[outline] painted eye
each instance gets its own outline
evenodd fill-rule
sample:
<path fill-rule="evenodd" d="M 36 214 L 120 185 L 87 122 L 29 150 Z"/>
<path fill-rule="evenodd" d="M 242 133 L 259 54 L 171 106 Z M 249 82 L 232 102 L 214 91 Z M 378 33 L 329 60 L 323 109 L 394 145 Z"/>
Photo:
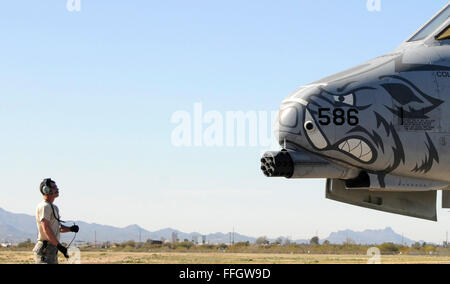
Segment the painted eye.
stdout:
<path fill-rule="evenodd" d="M 337 102 L 339 102 L 347 105 L 354 106 L 354 94 L 352 93 L 349 94 L 344 96 L 334 96 L 334 100 Z"/>

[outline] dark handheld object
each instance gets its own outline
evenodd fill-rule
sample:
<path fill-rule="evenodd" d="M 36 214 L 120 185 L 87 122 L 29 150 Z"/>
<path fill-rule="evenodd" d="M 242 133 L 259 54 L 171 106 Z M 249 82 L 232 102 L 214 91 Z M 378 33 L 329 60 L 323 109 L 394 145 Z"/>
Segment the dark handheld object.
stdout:
<path fill-rule="evenodd" d="M 70 231 L 76 233 L 80 232 L 79 231 L 79 226 L 75 225 L 74 225 L 70 227 Z"/>
<path fill-rule="evenodd" d="M 62 245 L 59 243 L 58 242 L 57 248 L 64 256 L 64 257 L 68 259 L 69 257 L 67 248 Z"/>

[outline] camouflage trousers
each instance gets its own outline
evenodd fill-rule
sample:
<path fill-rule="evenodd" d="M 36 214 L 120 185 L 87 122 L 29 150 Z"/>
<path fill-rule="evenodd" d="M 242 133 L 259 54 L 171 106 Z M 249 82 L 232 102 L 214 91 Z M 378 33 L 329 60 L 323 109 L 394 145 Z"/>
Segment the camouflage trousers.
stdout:
<path fill-rule="evenodd" d="M 58 251 L 57 247 L 51 244 L 46 241 L 43 242 L 39 240 L 33 250 L 35 257 L 35 263 L 38 264 L 58 264 Z"/>

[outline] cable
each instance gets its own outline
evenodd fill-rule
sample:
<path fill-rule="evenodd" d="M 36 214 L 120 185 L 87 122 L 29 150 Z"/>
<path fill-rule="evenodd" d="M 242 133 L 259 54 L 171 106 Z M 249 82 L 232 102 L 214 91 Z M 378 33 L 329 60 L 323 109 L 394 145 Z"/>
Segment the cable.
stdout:
<path fill-rule="evenodd" d="M 74 233 L 74 235 L 72 239 L 67 247 L 68 248 L 69 248 L 74 240 L 75 240 L 77 233 Z M 73 221 L 74 225 L 76 225 L 75 222 L 74 223 Z"/>

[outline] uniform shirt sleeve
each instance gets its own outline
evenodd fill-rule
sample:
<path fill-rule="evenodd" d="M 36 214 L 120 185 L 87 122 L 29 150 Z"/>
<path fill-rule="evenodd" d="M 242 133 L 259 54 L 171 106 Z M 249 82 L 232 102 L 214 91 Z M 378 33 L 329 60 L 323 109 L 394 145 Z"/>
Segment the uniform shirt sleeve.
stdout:
<path fill-rule="evenodd" d="M 52 215 L 52 211 L 51 206 L 47 205 L 41 206 L 38 210 L 38 217 L 39 221 L 43 221 L 43 219 L 45 219 L 49 221 L 50 223 Z"/>

